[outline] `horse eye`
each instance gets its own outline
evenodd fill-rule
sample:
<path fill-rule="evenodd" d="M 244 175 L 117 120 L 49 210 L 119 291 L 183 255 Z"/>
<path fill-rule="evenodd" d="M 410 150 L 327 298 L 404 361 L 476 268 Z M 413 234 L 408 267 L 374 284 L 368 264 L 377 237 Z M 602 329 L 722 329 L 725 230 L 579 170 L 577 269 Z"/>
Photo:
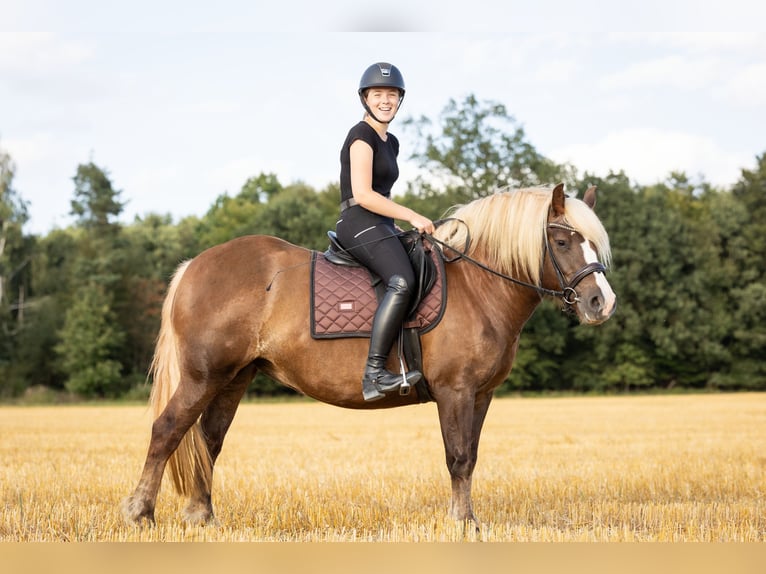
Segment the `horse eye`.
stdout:
<path fill-rule="evenodd" d="M 566 241 L 559 239 L 560 240 L 556 240 L 556 242 L 557 246 L 562 248 L 565 247 L 566 247 Z"/>

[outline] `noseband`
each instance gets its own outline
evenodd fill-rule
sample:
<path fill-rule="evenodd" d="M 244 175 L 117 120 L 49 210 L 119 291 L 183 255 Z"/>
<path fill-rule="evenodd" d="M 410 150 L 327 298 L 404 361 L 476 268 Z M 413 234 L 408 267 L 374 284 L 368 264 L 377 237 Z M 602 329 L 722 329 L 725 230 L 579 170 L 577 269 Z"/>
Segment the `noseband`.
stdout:
<path fill-rule="evenodd" d="M 458 250 L 442 241 L 437 239 L 429 234 L 424 234 L 430 241 L 457 254 L 452 258 L 445 257 L 445 261 L 450 262 L 460 259 L 464 259 L 488 272 L 513 283 L 536 291 L 541 294 L 561 298 L 566 311 L 572 311 L 575 304 L 580 301 L 575 288 L 584 278 L 593 273 L 605 272 L 606 268 L 601 262 L 593 262 L 589 263 L 575 273 L 568 283 L 555 256 L 546 233 L 545 249 L 549 255 L 560 285 L 560 290 L 547 289 L 541 286 L 525 282 L 492 269 L 479 261 L 467 255 L 468 247 L 470 243 L 470 235 L 466 227 L 466 239 L 463 251 Z M 549 223 L 547 227 L 562 229 L 573 232 L 577 232 L 577 230 L 568 225 L 556 223 Z M 450 220 L 456 221 L 465 224 L 462 220 L 448 218 L 443 220 L 433 221 L 436 226 Z"/>

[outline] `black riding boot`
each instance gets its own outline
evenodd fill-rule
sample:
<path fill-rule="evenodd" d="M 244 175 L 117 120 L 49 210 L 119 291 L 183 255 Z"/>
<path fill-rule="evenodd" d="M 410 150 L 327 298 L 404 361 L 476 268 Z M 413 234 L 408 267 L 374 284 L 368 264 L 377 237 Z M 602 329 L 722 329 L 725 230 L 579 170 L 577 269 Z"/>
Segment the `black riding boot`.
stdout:
<path fill-rule="evenodd" d="M 404 375 L 392 373 L 385 369 L 388 354 L 405 318 L 407 311 L 410 297 L 406 281 L 400 275 L 395 275 L 390 278 L 385 294 L 378 307 L 373 322 L 368 358 L 362 383 L 364 400 L 370 402 L 384 398 L 386 393 L 396 390 L 402 385 Z M 419 371 L 409 371 L 404 376 L 409 384 L 413 384 L 419 381 L 422 376 Z"/>

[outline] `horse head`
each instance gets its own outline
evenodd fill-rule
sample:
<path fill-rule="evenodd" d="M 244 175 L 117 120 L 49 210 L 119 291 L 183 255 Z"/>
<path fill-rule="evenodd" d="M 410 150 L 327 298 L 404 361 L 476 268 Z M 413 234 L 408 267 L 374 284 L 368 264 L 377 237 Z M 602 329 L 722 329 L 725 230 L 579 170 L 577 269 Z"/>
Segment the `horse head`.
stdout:
<path fill-rule="evenodd" d="M 564 185 L 560 183 L 553 190 L 546 229 L 546 255 L 544 264 L 543 283 L 546 288 L 556 289 L 564 293 L 562 299 L 565 307 L 574 311 L 582 324 L 599 324 L 610 318 L 616 307 L 616 296 L 605 276 L 606 267 L 598 257 L 609 258 L 608 240 L 603 229 L 592 211 L 596 202 L 596 186 L 590 186 L 581 200 L 565 197 Z M 602 245 L 597 245 L 597 237 Z"/>

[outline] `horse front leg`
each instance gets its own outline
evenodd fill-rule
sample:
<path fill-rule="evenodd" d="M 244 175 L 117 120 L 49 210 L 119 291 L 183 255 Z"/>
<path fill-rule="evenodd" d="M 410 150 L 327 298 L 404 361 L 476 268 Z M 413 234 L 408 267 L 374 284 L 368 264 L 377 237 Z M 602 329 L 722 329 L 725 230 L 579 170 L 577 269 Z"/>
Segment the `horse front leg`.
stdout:
<path fill-rule="evenodd" d="M 445 448 L 446 462 L 451 479 L 452 492 L 449 515 L 457 521 L 473 522 L 478 530 L 480 523 L 473 511 L 471 493 L 473 472 L 477 460 L 479 439 L 484 420 L 491 400 L 491 394 L 476 396 L 470 392 L 456 393 L 437 401 L 442 435 Z"/>

